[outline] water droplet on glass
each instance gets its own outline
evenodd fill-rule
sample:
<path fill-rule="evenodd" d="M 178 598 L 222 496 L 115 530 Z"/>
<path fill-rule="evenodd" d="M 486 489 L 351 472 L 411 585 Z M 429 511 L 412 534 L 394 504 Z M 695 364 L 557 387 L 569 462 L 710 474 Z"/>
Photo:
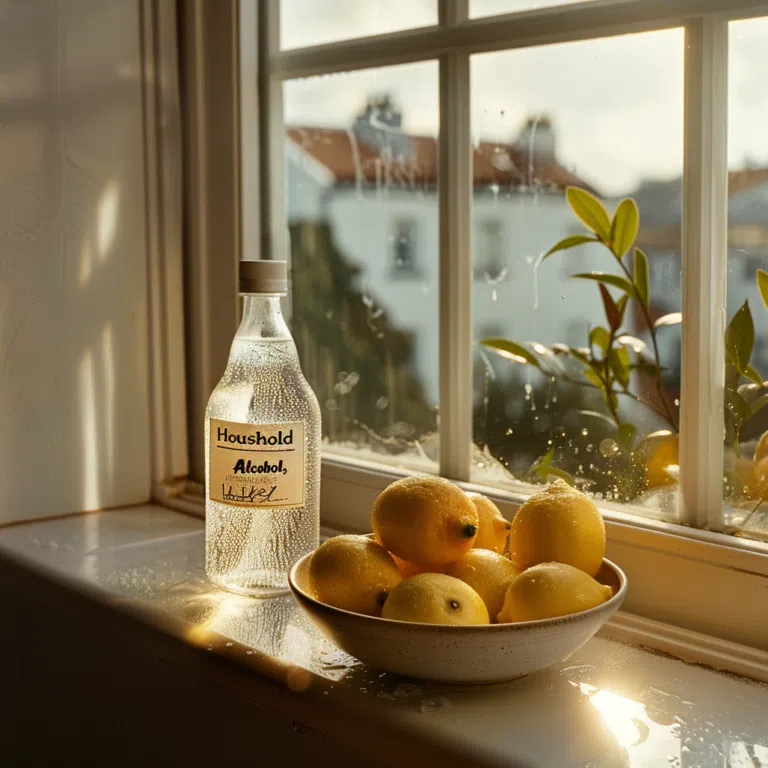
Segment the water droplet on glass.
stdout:
<path fill-rule="evenodd" d="M 422 696 L 422 689 L 417 685 L 410 683 L 401 683 L 394 691 L 394 697 L 399 699 L 408 698 L 416 698 Z"/>
<path fill-rule="evenodd" d="M 233 643 L 231 642 L 227 642 L 226 645 L 226 647 L 232 647 L 233 645 Z"/>
<path fill-rule="evenodd" d="M 619 451 L 619 447 L 618 443 L 614 440 L 610 438 L 605 438 L 607 439 L 602 440 L 599 446 L 599 451 L 603 457 L 608 457 L 617 454 Z"/>
<path fill-rule="evenodd" d="M 450 709 L 452 706 L 452 702 L 448 699 L 444 697 L 440 697 L 432 699 L 425 699 L 421 702 L 420 709 L 422 713 L 432 712 L 441 709 Z"/>
<path fill-rule="evenodd" d="M 376 409 L 383 410 L 387 408 L 389 404 L 389 398 L 385 396 L 377 398 L 376 405 Z"/>
<path fill-rule="evenodd" d="M 582 428 L 581 433 L 582 436 L 587 436 L 589 433 L 587 428 Z"/>

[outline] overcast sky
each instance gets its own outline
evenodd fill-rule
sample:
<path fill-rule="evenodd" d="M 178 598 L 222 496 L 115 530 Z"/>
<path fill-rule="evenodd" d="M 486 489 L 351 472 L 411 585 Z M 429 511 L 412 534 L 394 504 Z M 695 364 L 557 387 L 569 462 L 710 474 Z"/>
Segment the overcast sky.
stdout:
<path fill-rule="evenodd" d="M 555 124 L 559 161 L 608 195 L 630 193 L 641 180 L 679 177 L 682 167 L 683 33 L 680 29 L 480 55 L 472 58 L 472 128 L 475 139 L 511 141 L 528 115 L 548 114 Z M 405 131 L 436 136 L 438 124 L 438 82 L 436 61 L 293 81 L 285 85 L 285 119 L 292 124 L 349 127 L 370 93 L 390 93 L 402 108 Z M 729 162 L 732 169 L 748 162 L 768 165 L 768 19 L 732 22 L 730 40 L 729 103 Z M 434 23 L 434 0 L 281 0 L 282 41 L 286 48 Z M 521 9 L 550 4 L 533 0 L 482 0 L 482 11 Z"/>

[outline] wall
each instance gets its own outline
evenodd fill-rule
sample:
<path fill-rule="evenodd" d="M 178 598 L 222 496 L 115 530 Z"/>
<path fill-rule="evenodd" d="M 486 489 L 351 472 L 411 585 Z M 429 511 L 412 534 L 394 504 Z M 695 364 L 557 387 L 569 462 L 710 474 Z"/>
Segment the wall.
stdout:
<path fill-rule="evenodd" d="M 24 3 L 0 0 L 0 339 L 0 522 L 141 502 L 150 496 L 147 283 L 140 9 L 139 0 L 76 0 Z"/>

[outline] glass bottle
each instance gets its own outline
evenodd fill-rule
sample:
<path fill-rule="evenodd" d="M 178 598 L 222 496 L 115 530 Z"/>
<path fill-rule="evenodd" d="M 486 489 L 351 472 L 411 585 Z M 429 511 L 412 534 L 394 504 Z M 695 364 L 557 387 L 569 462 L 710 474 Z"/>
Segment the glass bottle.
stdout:
<path fill-rule="evenodd" d="M 205 430 L 206 476 L 206 569 L 209 579 L 220 587 L 239 593 L 265 597 L 286 592 L 288 571 L 295 561 L 318 546 L 321 423 L 318 402 L 301 370 L 296 348 L 281 311 L 280 297 L 288 291 L 285 261 L 241 261 L 240 266 L 240 292 L 244 299 L 242 321 L 234 339 L 225 373 L 207 403 Z"/>

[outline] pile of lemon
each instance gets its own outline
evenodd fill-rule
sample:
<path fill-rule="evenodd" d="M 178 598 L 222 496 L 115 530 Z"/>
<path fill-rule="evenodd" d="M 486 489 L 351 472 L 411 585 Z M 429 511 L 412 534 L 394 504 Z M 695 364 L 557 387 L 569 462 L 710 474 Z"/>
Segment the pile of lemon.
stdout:
<path fill-rule="evenodd" d="M 376 500 L 371 515 L 374 537 L 349 535 L 335 537 L 322 544 L 310 559 L 307 581 L 316 600 L 348 611 L 402 621 L 470 625 L 527 621 L 567 615 L 596 606 L 613 596 L 612 588 L 595 580 L 605 553 L 605 531 L 602 518 L 592 500 L 560 479 L 529 498 L 518 511 L 510 524 L 491 500 L 481 494 L 467 493 L 447 480 L 434 477 L 409 477 L 392 483 Z"/>

